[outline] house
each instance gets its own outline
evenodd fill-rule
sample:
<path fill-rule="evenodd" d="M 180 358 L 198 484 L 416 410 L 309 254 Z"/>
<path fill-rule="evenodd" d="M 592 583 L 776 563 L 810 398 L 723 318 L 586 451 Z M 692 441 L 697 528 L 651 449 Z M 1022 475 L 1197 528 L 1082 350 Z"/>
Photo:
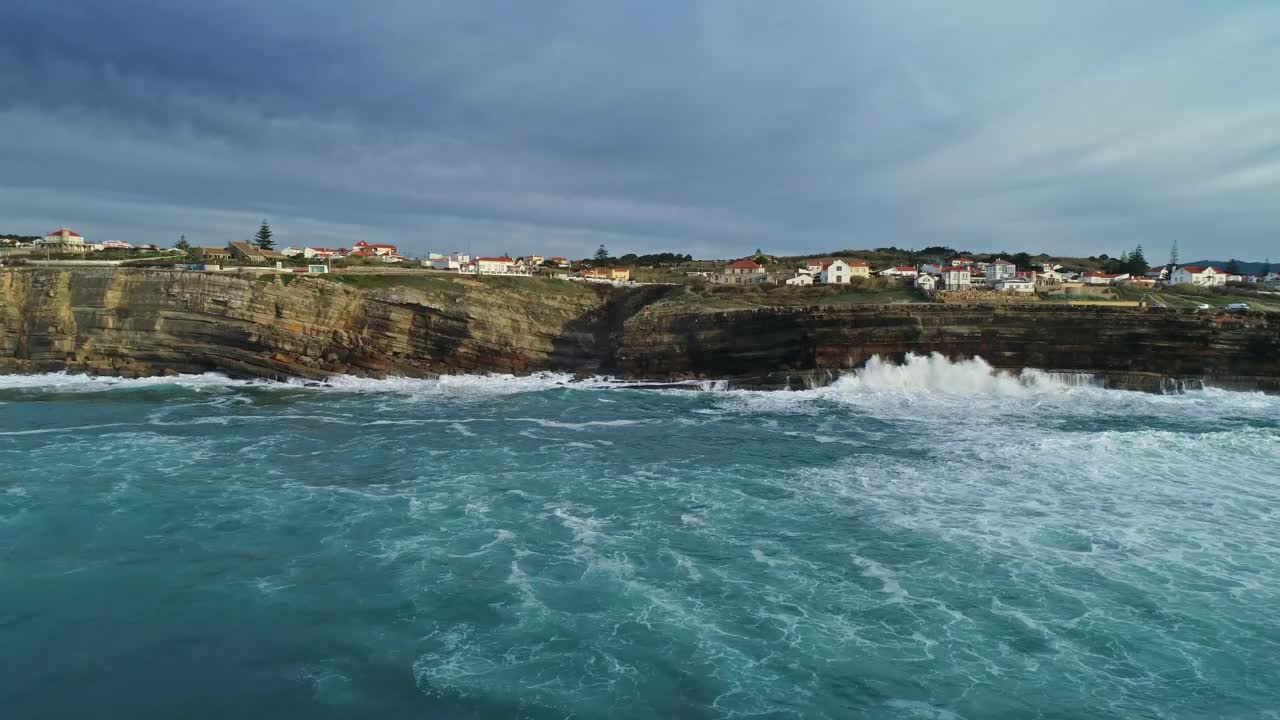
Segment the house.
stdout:
<path fill-rule="evenodd" d="M 812 286 L 814 282 L 814 276 L 810 272 L 797 272 L 797 275 L 791 278 L 785 279 L 785 284 L 791 286 Z"/>
<path fill-rule="evenodd" d="M 914 281 L 915 287 L 923 291 L 932 292 L 936 290 L 937 286 L 937 281 L 934 276 L 926 274 L 918 274 Z"/>
<path fill-rule="evenodd" d="M 825 284 L 849 284 L 852 278 L 851 268 L 844 260 L 835 260 L 834 261 L 824 262 L 820 277 L 821 282 Z"/>
<path fill-rule="evenodd" d="M 206 247 L 202 246 L 194 249 L 195 259 L 208 261 L 219 260 L 227 260 L 231 258 L 231 254 L 227 249 L 219 247 Z"/>
<path fill-rule="evenodd" d="M 107 240 L 102 243 L 102 248 L 105 250 L 122 250 L 133 249 L 133 245 L 127 241 L 117 240 Z"/>
<path fill-rule="evenodd" d="M 48 234 L 36 243 L 38 249 L 58 253 L 84 253 L 91 249 L 85 242 L 83 236 L 68 229 L 63 228 Z"/>
<path fill-rule="evenodd" d="M 1002 279 L 1015 277 L 1017 273 L 1017 269 L 1015 264 L 1007 260 L 1001 258 L 989 263 L 985 269 L 985 274 L 988 281 L 993 284 L 997 283 Z"/>
<path fill-rule="evenodd" d="M 504 256 L 497 257 L 480 257 L 476 258 L 476 270 L 477 274 L 510 274 L 514 267 L 515 263 L 512 258 Z"/>
<path fill-rule="evenodd" d="M 540 266 L 546 263 L 545 257 L 540 255 L 530 255 L 525 258 L 526 263 L 532 266 Z"/>
<path fill-rule="evenodd" d="M 304 247 L 301 254 L 308 259 L 328 259 L 339 258 L 347 255 L 347 249 L 334 249 L 322 247 Z M 289 253 L 283 252 L 287 255 Z"/>
<path fill-rule="evenodd" d="M 820 275 L 824 267 L 824 262 L 819 260 L 808 261 L 802 270 L 814 275 Z"/>
<path fill-rule="evenodd" d="M 581 271 L 580 277 L 589 279 L 606 280 L 617 282 L 626 282 L 630 280 L 630 270 L 625 268 L 592 268 Z"/>
<path fill-rule="evenodd" d="M 1170 272 L 1168 266 L 1157 267 L 1149 268 L 1144 277 L 1150 278 L 1155 281 L 1164 282 L 1169 279 Z"/>
<path fill-rule="evenodd" d="M 1131 275 L 1122 280 L 1117 280 L 1116 284 L 1150 287 L 1154 287 L 1157 283 L 1157 279 L 1144 274 L 1140 276 L 1136 275 Z"/>
<path fill-rule="evenodd" d="M 920 273 L 915 266 L 898 266 L 879 271 L 878 275 L 882 277 L 903 278 L 914 278 Z"/>
<path fill-rule="evenodd" d="M 1221 286 L 1226 284 L 1226 274 L 1210 266 L 1203 267 L 1195 266 L 1183 266 L 1174 270 L 1169 279 L 1169 284 L 1174 285 Z"/>
<path fill-rule="evenodd" d="M 264 250 L 246 241 L 233 241 L 228 244 L 227 249 L 231 257 L 237 259 L 249 262 L 262 262 L 283 259 L 281 254 L 273 250 Z"/>
<path fill-rule="evenodd" d="M 870 267 L 867 263 L 860 261 L 846 261 L 837 259 L 837 260 L 823 262 L 820 277 L 821 282 L 827 284 L 849 284 L 853 278 L 870 278 Z"/>
<path fill-rule="evenodd" d="M 710 278 L 712 283 L 727 285 L 752 285 L 765 283 L 768 279 L 765 267 L 751 260 L 739 260 L 726 267 L 723 271 L 713 274 Z"/>
<path fill-rule="evenodd" d="M 309 257 L 305 255 L 307 248 L 291 247 L 286 247 L 280 250 L 280 253 L 284 256 L 289 258 L 302 256 Z"/>
<path fill-rule="evenodd" d="M 1111 274 L 1095 271 L 1086 271 L 1080 275 L 1080 282 L 1089 285 L 1112 285 L 1129 278 L 1129 274 Z"/>
<path fill-rule="evenodd" d="M 972 275 L 968 265 L 963 265 L 953 264 L 942 269 L 941 277 L 942 289 L 948 291 L 967 289 L 972 286 Z"/>
<path fill-rule="evenodd" d="M 368 252 L 378 256 L 389 255 L 399 255 L 397 245 L 389 244 L 371 244 L 364 241 L 359 241 L 352 248 L 353 251 L 359 251 Z"/>
<path fill-rule="evenodd" d="M 969 266 L 974 264 L 974 262 L 971 258 L 965 257 L 959 257 L 951 259 L 948 263 L 951 266 Z"/>
<path fill-rule="evenodd" d="M 1004 277 L 993 282 L 993 289 L 999 292 L 1034 293 L 1035 289 L 1035 283 L 1034 278 L 1022 277 Z"/>
<path fill-rule="evenodd" d="M 739 260 L 729 265 L 723 273 L 727 275 L 744 275 L 765 274 L 766 270 L 763 266 L 751 260 Z"/>

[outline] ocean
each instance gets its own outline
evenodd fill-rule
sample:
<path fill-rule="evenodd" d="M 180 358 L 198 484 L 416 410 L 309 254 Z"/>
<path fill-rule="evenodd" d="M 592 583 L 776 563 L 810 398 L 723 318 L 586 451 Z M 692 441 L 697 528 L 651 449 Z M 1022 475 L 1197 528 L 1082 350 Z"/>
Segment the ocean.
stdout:
<path fill-rule="evenodd" d="M 340 378 L 325 386 L 237 381 L 215 376 L 114 380 L 58 375 L 0 377 L 0 715 L 6 718 L 929 718 L 1280 718 L 1280 397 L 1212 390 L 1161 396 L 1106 390 L 1074 377 L 1000 375 L 981 362 L 932 357 L 897 367 L 876 362 L 828 387 L 796 392 L 741 392 L 711 384 L 664 390 L 556 376 L 367 380 Z"/>

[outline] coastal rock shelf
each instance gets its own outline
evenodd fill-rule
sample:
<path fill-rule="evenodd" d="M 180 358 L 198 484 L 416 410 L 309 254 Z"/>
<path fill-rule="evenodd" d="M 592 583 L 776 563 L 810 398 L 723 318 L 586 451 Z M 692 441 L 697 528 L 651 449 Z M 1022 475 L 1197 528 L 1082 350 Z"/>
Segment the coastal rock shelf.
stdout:
<path fill-rule="evenodd" d="M 260 279 L 208 273 L 120 269 L 0 270 L 0 373 L 62 371 L 127 376 L 216 371 L 238 376 L 322 379 L 332 374 L 425 376 L 485 372 L 521 374 L 547 370 L 651 380 L 722 379 L 750 387 L 799 387 L 825 381 L 878 355 L 894 359 L 935 352 L 954 358 L 981 356 L 994 367 L 1015 370 L 1026 368 L 1096 375 L 1112 386 L 1155 391 L 1189 381 L 1233 388 L 1280 392 L 1280 319 L 1261 315 L 1222 317 L 1154 313 L 1104 307 L 932 305 L 780 307 L 711 311 L 677 301 L 678 290 L 661 286 L 617 288 L 527 278 L 492 284 L 473 279 L 414 276 L 412 281 L 350 285 L 323 278 Z"/>

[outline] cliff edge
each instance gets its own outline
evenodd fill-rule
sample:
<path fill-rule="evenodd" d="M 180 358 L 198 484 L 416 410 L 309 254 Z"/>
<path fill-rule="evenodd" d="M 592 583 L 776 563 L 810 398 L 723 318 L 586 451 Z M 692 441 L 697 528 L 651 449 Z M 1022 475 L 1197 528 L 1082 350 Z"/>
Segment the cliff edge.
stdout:
<path fill-rule="evenodd" d="M 344 278 L 277 276 L 258 278 L 225 274 L 139 269 L 0 269 L 0 373 L 62 371 L 127 376 L 216 371 L 238 376 L 322 379 L 334 374 L 426 376 L 486 372 L 519 374 L 547 370 L 651 380 L 725 379 L 756 387 L 798 387 L 861 365 L 875 354 L 891 358 L 935 352 L 954 358 L 980 356 L 998 368 L 1090 373 L 1114 386 L 1153 390 L 1177 381 L 1198 380 L 1225 387 L 1280 392 L 1280 318 L 1265 315 L 1223 316 L 1148 313 L 1129 309 L 1038 305 L 992 307 L 924 304 L 776 307 L 712 311 L 680 303 L 680 289 L 663 286 L 613 287 L 534 278 L 474 278 L 420 274 Z"/>

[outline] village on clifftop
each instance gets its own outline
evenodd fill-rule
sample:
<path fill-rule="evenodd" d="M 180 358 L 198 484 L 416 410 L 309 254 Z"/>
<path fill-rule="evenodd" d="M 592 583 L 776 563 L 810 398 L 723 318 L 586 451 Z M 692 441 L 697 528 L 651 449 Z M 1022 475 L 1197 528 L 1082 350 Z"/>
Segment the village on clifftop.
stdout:
<path fill-rule="evenodd" d="M 92 243 L 78 233 L 63 227 L 42 237 L 22 236 L 0 237 L 0 265 L 166 264 L 177 269 L 211 272 L 250 269 L 294 273 L 328 273 L 346 269 L 411 268 L 463 275 L 532 277 L 541 276 L 616 284 L 639 283 L 635 272 L 661 265 L 666 275 L 661 279 L 645 278 L 647 282 L 679 282 L 742 288 L 833 286 L 855 287 L 877 282 L 912 288 L 925 297 L 970 296 L 976 292 L 1028 297 L 1049 294 L 1107 299 L 1109 288 L 1150 288 L 1183 286 L 1205 288 L 1245 287 L 1260 291 L 1280 289 L 1280 274 L 1266 265 L 1261 273 L 1247 274 L 1211 265 L 1178 265 L 1175 251 L 1167 264 L 1148 268 L 1140 249 L 1126 259 L 1142 266 L 1141 273 L 1072 269 L 1051 260 L 1015 262 L 999 255 L 980 260 L 962 254 L 878 267 L 855 257 L 818 258 L 791 262 L 760 253 L 733 261 L 696 261 L 688 255 L 610 257 L 602 245 L 594 259 L 572 261 L 564 257 L 524 256 L 475 256 L 460 252 L 429 252 L 415 258 L 401 252 L 396 244 L 359 241 L 346 248 L 300 245 L 274 250 L 271 230 L 264 221 L 255 241 L 233 241 L 221 246 L 189 245 L 183 237 L 172 249 L 115 240 Z"/>

